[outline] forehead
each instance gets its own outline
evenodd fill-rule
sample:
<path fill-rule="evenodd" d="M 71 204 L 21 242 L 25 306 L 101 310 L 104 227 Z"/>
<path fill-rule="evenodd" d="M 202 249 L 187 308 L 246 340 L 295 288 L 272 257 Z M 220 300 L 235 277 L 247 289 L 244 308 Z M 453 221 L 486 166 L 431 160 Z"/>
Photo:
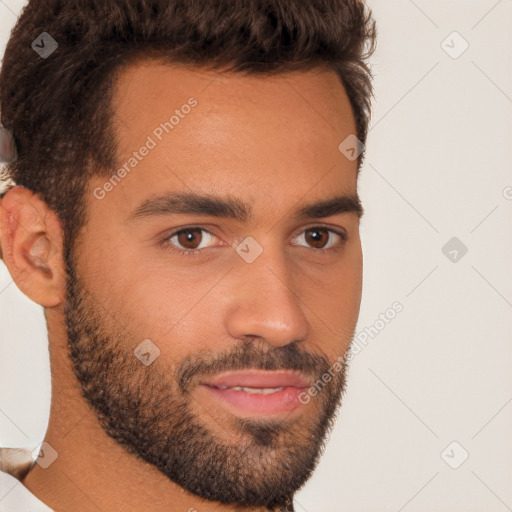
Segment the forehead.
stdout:
<path fill-rule="evenodd" d="M 337 193 L 355 193 L 358 162 L 348 160 L 337 148 L 347 136 L 357 133 L 349 99 L 335 71 L 319 68 L 269 76 L 217 71 L 156 61 L 140 61 L 125 68 L 117 81 L 113 99 L 114 120 L 117 136 L 119 166 L 129 170 L 129 175 L 120 185 L 130 202 L 163 190 L 193 191 L 208 194 L 229 192 L 235 196 L 240 192 L 254 202 L 265 200 L 268 204 L 283 203 L 285 196 L 296 202 L 307 193 L 320 197 Z M 138 150 L 148 145 L 152 148 L 141 158 Z M 129 169 L 130 160 L 136 164 Z"/>
<path fill-rule="evenodd" d="M 338 75 L 326 66 L 319 66 L 303 71 L 269 74 L 224 71 L 161 60 L 144 60 L 139 58 L 122 69 L 118 77 L 114 102 L 119 115 L 129 114 L 131 110 L 144 106 L 146 110 L 162 107 L 161 102 L 167 102 L 174 97 L 178 102 L 182 95 L 194 95 L 213 108 L 230 105 L 235 108 L 259 107 L 263 112 L 270 107 L 278 107 L 279 112 L 291 107 L 299 107 L 295 114 L 311 114 L 315 112 L 334 129 L 342 127 L 335 120 L 342 124 L 353 123 L 352 114 L 348 97 Z M 281 103 L 283 99 L 287 99 L 286 104 Z"/>

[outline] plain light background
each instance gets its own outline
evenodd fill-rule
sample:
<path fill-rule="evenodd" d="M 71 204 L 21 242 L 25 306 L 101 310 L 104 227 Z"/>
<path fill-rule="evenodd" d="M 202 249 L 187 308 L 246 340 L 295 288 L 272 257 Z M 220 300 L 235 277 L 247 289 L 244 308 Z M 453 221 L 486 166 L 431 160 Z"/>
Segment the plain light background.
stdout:
<path fill-rule="evenodd" d="M 512 155 L 512 0 L 370 0 L 378 26 L 378 49 L 370 62 L 375 76 L 376 96 L 366 158 L 360 181 L 360 193 L 366 212 L 362 222 L 364 261 L 364 290 L 357 333 L 371 332 L 367 344 L 352 360 L 347 394 L 324 455 L 313 477 L 295 497 L 297 512 L 470 511 L 500 512 L 512 509 L 512 274 Z M 36 446 L 43 438 L 49 417 L 50 381 L 46 331 L 42 309 L 19 292 L 0 262 L 0 446 Z M 0 48 L 2 52 L 24 1 L 0 0 Z M 398 300 L 404 309 L 383 328 L 375 321 Z M 455 236 L 457 245 L 443 248 Z"/>

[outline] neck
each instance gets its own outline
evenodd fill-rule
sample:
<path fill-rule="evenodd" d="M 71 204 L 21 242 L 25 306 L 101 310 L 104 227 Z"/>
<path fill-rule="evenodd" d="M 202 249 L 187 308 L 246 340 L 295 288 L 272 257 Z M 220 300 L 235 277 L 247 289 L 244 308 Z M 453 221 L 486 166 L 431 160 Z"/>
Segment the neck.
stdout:
<path fill-rule="evenodd" d="M 183 489 L 154 467 L 126 450 L 107 435 L 101 427 L 94 412 L 83 398 L 67 354 L 67 342 L 64 328 L 56 329 L 51 327 L 64 324 L 51 316 L 60 316 L 62 312 L 46 311 L 50 343 L 50 360 L 52 371 L 52 396 L 49 425 L 44 439 L 57 453 L 57 458 L 46 469 L 37 463 L 23 480 L 23 484 L 39 499 L 56 512 L 67 512 L 78 510 L 85 512 L 111 511 L 134 512 L 142 510 L 149 512 L 167 512 L 174 510 L 209 512 L 268 512 L 267 508 L 248 508 L 207 501 Z M 52 452 L 47 449 L 45 457 Z M 286 511 L 293 512 L 293 506 Z"/>

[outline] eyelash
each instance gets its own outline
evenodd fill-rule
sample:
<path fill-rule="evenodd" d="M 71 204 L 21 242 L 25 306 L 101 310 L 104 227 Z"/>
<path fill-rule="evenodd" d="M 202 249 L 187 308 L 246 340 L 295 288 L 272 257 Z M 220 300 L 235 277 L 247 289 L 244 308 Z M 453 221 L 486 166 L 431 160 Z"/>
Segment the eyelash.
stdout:
<path fill-rule="evenodd" d="M 175 236 L 187 231 L 200 230 L 215 236 L 207 230 L 199 226 L 188 226 L 174 231 L 162 240 L 161 245 L 164 249 L 178 253 L 180 255 L 189 257 L 198 255 L 206 249 L 178 249 L 169 241 Z M 326 249 L 319 249 L 311 248 L 315 253 L 325 254 L 331 251 L 335 252 L 343 248 L 348 239 L 347 232 L 340 230 L 336 230 L 326 226 L 318 226 L 313 226 L 302 231 L 300 234 L 310 230 L 320 229 L 339 236 L 341 240 L 340 245 Z"/>

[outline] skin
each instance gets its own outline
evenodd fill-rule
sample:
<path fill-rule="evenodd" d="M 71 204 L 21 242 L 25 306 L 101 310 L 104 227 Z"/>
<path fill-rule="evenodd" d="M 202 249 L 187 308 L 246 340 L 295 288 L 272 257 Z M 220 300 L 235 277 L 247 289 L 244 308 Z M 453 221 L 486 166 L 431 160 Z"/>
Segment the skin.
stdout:
<path fill-rule="evenodd" d="M 139 62 L 123 70 L 114 97 L 120 166 L 142 145 L 157 126 L 194 96 L 199 104 L 123 179 L 100 201 L 93 191 L 105 185 L 105 178 L 94 176 L 87 186 L 88 220 L 73 253 L 80 286 L 73 289 L 85 301 L 81 318 L 77 302 L 68 299 L 61 223 L 43 201 L 22 186 L 11 189 L 0 203 L 0 237 L 4 261 L 18 288 L 44 309 L 48 327 L 52 381 L 52 402 L 46 440 L 59 456 L 46 470 L 36 464 L 22 483 L 55 511 L 186 511 L 269 510 L 262 505 L 222 503 L 188 491 L 150 463 L 136 456 L 106 433 L 108 419 L 102 418 L 85 398 L 67 347 L 91 347 L 100 337 L 89 339 L 80 327 L 95 319 L 108 346 L 120 362 L 102 382 L 113 391 L 134 390 L 178 393 L 176 369 L 207 356 L 213 370 L 221 356 L 235 368 L 237 349 L 243 346 L 254 362 L 260 357 L 278 366 L 295 339 L 297 366 L 315 361 L 306 374 L 314 381 L 348 351 L 358 319 L 362 284 L 362 257 L 358 215 L 352 211 L 317 219 L 297 220 L 293 213 L 302 206 L 338 195 L 357 196 L 357 162 L 346 159 L 337 146 L 356 130 L 348 98 L 335 72 L 320 68 L 266 78 L 202 70 L 152 62 Z M 339 403 L 343 384 L 341 373 L 309 402 L 272 423 L 253 418 L 244 423 L 204 394 L 197 376 L 188 380 L 188 401 L 179 401 L 219 446 L 230 447 L 233 458 L 243 446 L 247 471 L 258 484 L 278 477 L 289 454 L 284 442 L 310 454 L 311 472 L 334 413 L 333 402 Z M 191 192 L 236 198 L 251 205 L 254 217 L 250 222 L 195 214 L 163 215 L 130 220 L 130 213 L 146 199 L 162 192 Z M 194 239 L 204 252 L 188 257 L 162 246 L 161 241 L 174 229 L 198 225 L 213 235 Z M 333 233 L 323 231 L 322 244 L 342 248 L 322 253 L 304 237 L 305 230 L 320 226 L 348 233 L 345 244 Z M 143 339 L 150 339 L 160 349 L 160 356 L 147 368 L 133 356 L 133 350 Z M 250 235 L 264 250 L 251 264 L 244 261 L 233 249 Z M 184 236 L 174 242 L 176 251 L 187 248 Z M 265 432 L 277 443 L 273 448 L 262 439 Z M 149 387 L 142 386 L 142 372 L 147 372 Z M 162 410 L 174 426 L 172 411 Z M 323 412 L 326 425 L 318 425 Z M 129 367 L 134 373 L 121 373 Z"/>

